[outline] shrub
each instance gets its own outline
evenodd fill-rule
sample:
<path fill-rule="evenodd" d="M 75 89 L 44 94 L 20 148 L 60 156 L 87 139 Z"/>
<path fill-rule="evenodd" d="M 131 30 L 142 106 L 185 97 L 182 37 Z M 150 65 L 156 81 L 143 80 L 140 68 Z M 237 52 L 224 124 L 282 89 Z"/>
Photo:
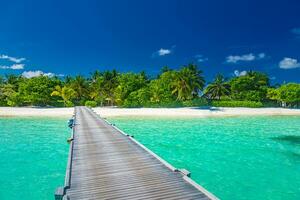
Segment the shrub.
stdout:
<path fill-rule="evenodd" d="M 216 101 L 216 100 L 211 102 L 211 105 L 217 107 L 241 107 L 258 108 L 263 107 L 263 104 L 261 102 L 249 101 L 224 101 L 220 100 L 222 101 Z"/>
<path fill-rule="evenodd" d="M 122 107 L 147 107 L 147 106 L 149 103 L 150 96 L 149 95 L 149 90 L 148 92 L 147 88 L 140 88 L 139 90 L 132 92 L 131 92 L 128 96 L 124 101 Z"/>
<path fill-rule="evenodd" d="M 277 101 L 272 101 L 271 100 L 263 102 L 263 106 L 266 107 L 281 107 L 281 103 Z"/>
<path fill-rule="evenodd" d="M 90 107 L 96 107 L 97 106 L 97 102 L 95 101 L 86 101 L 85 104 L 85 106 Z"/>
<path fill-rule="evenodd" d="M 182 101 L 170 100 L 159 102 L 153 102 L 145 100 L 141 101 L 142 99 L 143 98 L 137 99 L 135 99 L 129 98 L 125 100 L 122 106 L 123 107 L 132 108 L 137 107 L 141 107 L 160 108 L 168 108 L 187 107 L 193 107 L 208 106 L 208 103 L 206 99 L 204 98 L 197 98 L 190 100 Z M 131 95 L 128 96 L 131 97 Z"/>
<path fill-rule="evenodd" d="M 65 106 L 68 107 L 73 107 L 74 106 L 73 102 L 70 101 L 66 101 Z"/>
<path fill-rule="evenodd" d="M 196 98 L 192 100 L 183 101 L 182 104 L 185 107 L 197 107 L 204 106 L 208 106 L 208 101 L 204 98 Z"/>
<path fill-rule="evenodd" d="M 182 102 L 174 101 L 162 102 L 156 103 L 148 101 L 149 102 L 145 102 L 142 104 L 139 102 L 130 101 L 127 99 L 126 99 L 123 104 L 122 107 L 129 108 L 137 108 L 141 107 L 150 108 L 166 108 L 183 107 Z"/>
<path fill-rule="evenodd" d="M 65 107 L 63 100 L 58 100 L 57 101 L 53 101 L 49 104 L 52 106 L 57 107 Z"/>

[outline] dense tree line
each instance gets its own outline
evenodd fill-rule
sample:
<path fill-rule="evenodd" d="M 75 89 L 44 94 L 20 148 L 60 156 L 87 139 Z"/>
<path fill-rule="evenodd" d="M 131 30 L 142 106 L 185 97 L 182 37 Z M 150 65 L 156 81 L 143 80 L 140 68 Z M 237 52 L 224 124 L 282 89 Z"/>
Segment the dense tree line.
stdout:
<path fill-rule="evenodd" d="M 39 76 L 31 78 L 26 78 L 19 75 L 9 75 L 0 77 L 0 106 L 72 106 L 76 105 L 99 106 L 140 107 L 165 107 L 213 105 L 218 106 L 247 106 L 251 107 L 272 106 L 299 107 L 300 103 L 300 84 L 294 83 L 272 86 L 267 75 L 263 73 L 251 71 L 245 75 L 226 79 L 223 75 L 218 74 L 213 82 L 206 85 L 202 70 L 201 72 L 195 64 L 190 64 L 178 70 L 173 70 L 165 66 L 156 78 L 149 78 L 144 72 L 138 73 L 120 73 L 115 70 L 101 72 L 97 70 L 88 77 L 78 76 L 72 77 L 68 76 L 62 79 L 57 77 Z"/>

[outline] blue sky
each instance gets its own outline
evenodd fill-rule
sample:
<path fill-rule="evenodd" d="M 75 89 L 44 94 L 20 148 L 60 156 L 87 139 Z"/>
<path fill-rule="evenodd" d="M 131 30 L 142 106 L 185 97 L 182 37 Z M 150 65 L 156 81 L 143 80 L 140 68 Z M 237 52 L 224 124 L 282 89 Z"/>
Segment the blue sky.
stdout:
<path fill-rule="evenodd" d="M 71 75 L 78 74 L 87 75 L 96 69 L 103 70 L 115 68 L 120 71 L 139 71 L 144 70 L 153 75 L 157 74 L 162 66 L 167 65 L 172 68 L 178 68 L 182 65 L 194 62 L 203 70 L 208 83 L 219 71 L 228 77 L 243 75 L 248 70 L 257 70 L 265 72 L 271 77 L 274 83 L 286 81 L 300 82 L 300 1 L 294 0 L 261 1 L 255 0 L 248 1 L 244 0 L 229 1 L 213 0 L 209 1 L 173 0 L 168 1 L 160 0 L 144 1 L 140 0 L 82 1 L 15 1 L 1 1 L 0 14 L 1 21 L 0 32 L 0 74 L 14 73 L 32 76 L 44 73 L 46 75 Z"/>

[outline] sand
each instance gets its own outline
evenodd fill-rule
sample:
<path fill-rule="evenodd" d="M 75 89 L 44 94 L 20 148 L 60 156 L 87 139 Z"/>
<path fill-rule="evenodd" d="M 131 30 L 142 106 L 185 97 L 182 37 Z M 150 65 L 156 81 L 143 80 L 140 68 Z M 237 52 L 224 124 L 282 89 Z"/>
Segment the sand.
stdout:
<path fill-rule="evenodd" d="M 39 117 L 37 116 L 46 117 L 70 117 L 72 116 L 74 112 L 74 108 L 42 108 L 22 107 L 0 107 L 0 116 L 4 117 L 8 116 L 6 117 L 20 116 L 20 117 L 24 116 L 28 116 Z"/>
<path fill-rule="evenodd" d="M 300 115 L 300 109 L 273 108 L 125 108 L 103 107 L 92 108 L 103 117 L 131 116 L 142 117 L 203 117 L 242 116 L 265 115 Z M 0 107 L 0 116 L 38 116 L 61 117 L 71 117 L 74 111 L 74 108 L 46 108 L 16 107 Z"/>

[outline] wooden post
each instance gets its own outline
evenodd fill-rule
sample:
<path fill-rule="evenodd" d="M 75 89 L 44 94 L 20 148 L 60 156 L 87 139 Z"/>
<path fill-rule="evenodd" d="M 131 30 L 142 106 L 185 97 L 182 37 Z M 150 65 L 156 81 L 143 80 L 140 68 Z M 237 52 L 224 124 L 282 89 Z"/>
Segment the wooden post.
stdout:
<path fill-rule="evenodd" d="M 68 195 L 64 195 L 63 200 L 69 200 L 70 199 Z"/>
<path fill-rule="evenodd" d="M 55 200 L 63 200 L 64 192 L 64 187 L 58 187 L 55 192 Z"/>
<path fill-rule="evenodd" d="M 188 170 L 184 169 L 179 169 L 180 172 L 185 176 L 190 177 L 191 175 L 191 174 Z"/>

